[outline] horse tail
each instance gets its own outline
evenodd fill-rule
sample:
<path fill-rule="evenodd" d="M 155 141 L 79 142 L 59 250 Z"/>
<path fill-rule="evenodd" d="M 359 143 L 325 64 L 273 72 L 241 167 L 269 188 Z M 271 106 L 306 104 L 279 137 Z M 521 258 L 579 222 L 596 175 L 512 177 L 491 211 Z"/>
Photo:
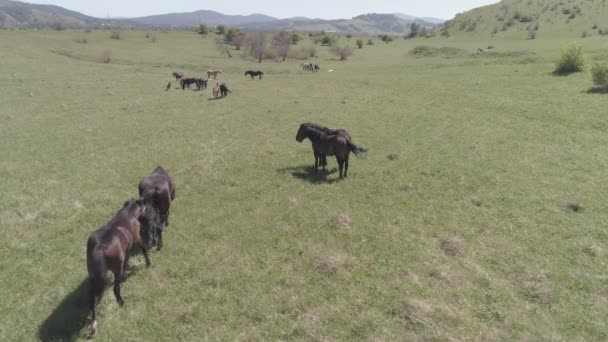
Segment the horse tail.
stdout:
<path fill-rule="evenodd" d="M 363 153 L 368 152 L 368 149 L 365 148 L 361 146 L 358 146 L 354 144 L 349 140 L 347 140 L 347 143 L 350 151 L 354 153 L 357 157 L 359 154 L 359 153 Z"/>

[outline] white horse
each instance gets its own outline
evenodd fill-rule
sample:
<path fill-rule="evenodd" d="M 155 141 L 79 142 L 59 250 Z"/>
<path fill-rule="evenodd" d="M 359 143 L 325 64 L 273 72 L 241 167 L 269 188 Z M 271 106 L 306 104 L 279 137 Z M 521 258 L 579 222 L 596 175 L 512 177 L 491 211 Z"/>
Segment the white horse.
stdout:
<path fill-rule="evenodd" d="M 216 79 L 218 74 L 222 74 L 222 71 L 220 70 L 215 70 L 217 71 L 212 70 L 208 70 L 207 73 L 208 78 L 211 79 Z"/>
<path fill-rule="evenodd" d="M 313 68 L 313 64 L 311 63 L 301 63 L 300 66 L 303 69 L 301 70 L 307 71 L 311 71 L 315 70 Z"/>

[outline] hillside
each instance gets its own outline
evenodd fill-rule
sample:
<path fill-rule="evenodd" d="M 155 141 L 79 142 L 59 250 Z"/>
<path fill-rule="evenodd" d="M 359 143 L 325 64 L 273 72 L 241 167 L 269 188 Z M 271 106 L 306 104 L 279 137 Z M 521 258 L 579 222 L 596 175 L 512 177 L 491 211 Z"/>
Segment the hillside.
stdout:
<path fill-rule="evenodd" d="M 504 0 L 499 3 L 474 9 L 458 15 L 453 19 L 448 21 L 440 29 L 447 34 L 475 34 L 509 36 L 527 38 L 534 38 L 549 35 L 573 36 L 580 37 L 608 33 L 608 3 L 604 0 L 541 0 L 537 1 L 525 0 Z"/>
<path fill-rule="evenodd" d="M 261 14 L 254 14 L 245 16 L 241 15 L 226 15 L 214 11 L 204 10 L 185 13 L 174 13 L 134 18 L 130 19 L 138 23 L 153 26 L 170 26 L 174 27 L 197 26 L 203 23 L 211 26 L 215 26 L 221 24 L 231 26 L 240 26 L 244 25 L 270 22 L 277 21 L 277 18 L 272 17 Z"/>
<path fill-rule="evenodd" d="M 73 27 L 100 24 L 102 20 L 97 18 L 87 16 L 77 12 L 53 5 L 42 5 L 25 3 L 17 1 L 5 0 L 0 0 L 0 27 L 24 27 L 43 28 L 64 26 L 65 27 Z"/>
<path fill-rule="evenodd" d="M 372 35 L 384 33 L 403 34 L 409 32 L 410 24 L 415 21 L 420 23 L 427 28 L 433 28 L 438 25 L 431 22 L 427 22 L 415 17 L 410 17 L 410 19 L 404 19 L 392 14 L 380 14 L 372 13 L 357 16 L 351 19 L 327 20 L 316 20 L 301 18 L 280 20 L 263 24 L 247 25 L 243 28 L 250 30 L 276 31 L 279 30 L 293 30 L 305 32 L 310 32 L 321 31 Z"/>

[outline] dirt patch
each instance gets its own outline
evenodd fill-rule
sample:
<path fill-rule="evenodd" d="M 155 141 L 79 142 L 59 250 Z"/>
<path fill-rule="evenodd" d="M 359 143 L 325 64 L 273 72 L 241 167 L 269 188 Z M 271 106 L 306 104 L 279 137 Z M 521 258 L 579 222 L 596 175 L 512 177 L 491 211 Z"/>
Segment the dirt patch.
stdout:
<path fill-rule="evenodd" d="M 322 258 L 318 262 L 316 268 L 318 272 L 324 275 L 328 275 L 336 273 L 339 268 L 344 266 L 351 258 L 345 253 L 335 253 Z"/>
<path fill-rule="evenodd" d="M 459 237 L 453 237 L 451 238 L 445 239 L 441 241 L 440 246 L 445 255 L 450 256 L 456 256 L 460 255 L 464 253 L 465 245 L 465 240 Z"/>
<path fill-rule="evenodd" d="M 333 220 L 333 225 L 337 228 L 347 229 L 351 229 L 352 227 L 352 220 L 350 216 L 348 214 L 344 213 L 340 213 L 340 214 L 336 216 Z"/>
<path fill-rule="evenodd" d="M 576 202 L 567 202 L 562 206 L 564 210 L 573 212 L 578 213 L 582 212 L 584 211 L 584 207 L 580 203 Z"/>
<path fill-rule="evenodd" d="M 387 159 L 391 161 L 394 161 L 398 159 L 399 157 L 399 155 L 398 154 L 394 154 L 390 153 L 392 154 L 387 155 Z"/>

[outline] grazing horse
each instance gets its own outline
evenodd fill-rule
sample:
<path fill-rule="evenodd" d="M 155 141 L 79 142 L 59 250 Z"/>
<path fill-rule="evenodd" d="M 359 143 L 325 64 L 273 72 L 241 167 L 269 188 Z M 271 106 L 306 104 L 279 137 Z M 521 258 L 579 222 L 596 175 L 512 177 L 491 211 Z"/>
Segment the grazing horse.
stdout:
<path fill-rule="evenodd" d="M 183 91 L 184 90 L 186 89 L 187 87 L 189 90 L 191 85 L 196 83 L 196 78 L 182 78 L 180 81 L 180 83 Z"/>
<path fill-rule="evenodd" d="M 184 74 L 182 73 L 177 72 L 173 72 L 173 77 L 175 77 L 176 81 L 178 81 L 184 77 Z"/>
<path fill-rule="evenodd" d="M 318 72 L 320 70 L 320 66 L 318 64 L 314 64 L 313 69 L 314 72 Z"/>
<path fill-rule="evenodd" d="M 357 155 L 361 152 L 366 152 L 367 150 L 357 146 L 345 137 L 341 135 L 330 135 L 312 127 L 302 124 L 300 126 L 295 139 L 300 142 L 307 138 L 312 142 L 315 159 L 315 172 L 318 172 L 318 167 L 319 155 L 323 154 L 327 156 L 335 156 L 339 166 L 339 178 L 347 177 L 350 151 Z"/>
<path fill-rule="evenodd" d="M 220 74 L 222 74 L 222 71 L 220 70 L 215 70 L 217 71 L 212 70 L 208 70 L 207 73 L 208 78 L 211 79 L 217 79 L 217 75 Z"/>
<path fill-rule="evenodd" d="M 208 80 L 207 80 L 200 78 L 196 78 L 195 81 L 196 85 L 198 90 L 202 89 L 206 89 L 207 88 Z"/>
<path fill-rule="evenodd" d="M 313 71 L 313 67 L 312 63 L 301 63 L 300 66 L 304 71 Z"/>
<path fill-rule="evenodd" d="M 137 200 L 129 200 L 123 206 L 106 224 L 91 234 L 87 242 L 87 266 L 90 284 L 90 308 L 92 312 L 91 338 L 97 334 L 96 305 L 101 299 L 105 286 L 105 275 L 109 269 L 114 275 L 114 293 L 119 306 L 123 305 L 124 301 L 120 293 L 120 283 L 125 280 L 125 271 L 128 264 L 129 250 L 134 246 L 139 246 L 142 251 L 147 267 L 151 266 L 147 248 L 140 234 L 141 228 L 153 223 L 147 221 L 149 211 L 155 211 L 146 200 L 141 198 Z M 158 216 L 154 219 L 158 222 Z"/>
<path fill-rule="evenodd" d="M 259 76 L 259 80 L 260 78 L 261 80 L 264 73 L 261 71 L 254 71 L 250 70 L 245 72 L 245 76 L 250 76 L 253 81 L 254 77 Z"/>
<path fill-rule="evenodd" d="M 226 84 L 227 83 L 224 83 L 220 84 L 219 88 L 221 96 L 221 97 L 225 97 L 228 96 L 228 93 L 232 93 L 228 88 Z"/>
<path fill-rule="evenodd" d="M 331 129 L 317 124 L 309 123 L 303 123 L 302 125 L 308 126 L 323 132 L 324 133 L 330 135 L 340 135 L 344 137 L 348 140 L 351 141 L 351 137 L 347 131 L 343 129 Z M 319 165 L 322 166 L 324 171 L 327 164 L 326 156 L 323 154 L 319 154 Z"/>
<path fill-rule="evenodd" d="M 160 221 L 158 226 L 151 227 L 150 236 L 153 238 L 150 240 L 151 244 L 156 243 L 159 252 L 163 246 L 162 235 L 165 226 L 169 226 L 169 211 L 171 203 L 175 198 L 175 184 L 167 172 L 162 167 L 158 166 L 150 175 L 144 177 L 140 182 L 138 188 L 140 197 L 147 199 L 158 213 Z"/>

